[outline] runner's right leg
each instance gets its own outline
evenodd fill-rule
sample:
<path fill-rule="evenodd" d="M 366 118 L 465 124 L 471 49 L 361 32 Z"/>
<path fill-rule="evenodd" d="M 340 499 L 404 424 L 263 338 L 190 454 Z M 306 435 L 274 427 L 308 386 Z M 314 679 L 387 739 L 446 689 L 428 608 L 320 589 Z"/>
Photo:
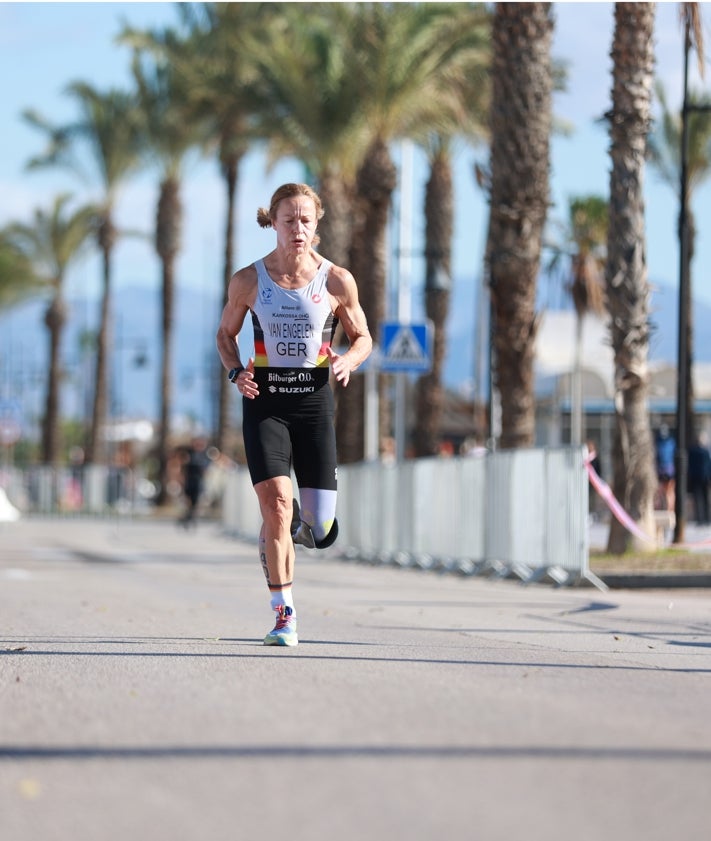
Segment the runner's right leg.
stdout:
<path fill-rule="evenodd" d="M 278 626 L 285 608 L 289 608 L 290 620 L 286 629 L 289 642 L 274 642 L 277 627 L 265 637 L 265 644 L 295 645 L 297 640 L 295 626 L 295 612 L 292 590 L 295 555 L 294 547 L 291 537 L 291 524 L 293 513 L 291 478 L 282 476 L 256 483 L 255 487 L 263 520 L 259 540 L 259 550 L 260 560 L 267 582 L 271 597 L 271 607 L 279 613 Z"/>

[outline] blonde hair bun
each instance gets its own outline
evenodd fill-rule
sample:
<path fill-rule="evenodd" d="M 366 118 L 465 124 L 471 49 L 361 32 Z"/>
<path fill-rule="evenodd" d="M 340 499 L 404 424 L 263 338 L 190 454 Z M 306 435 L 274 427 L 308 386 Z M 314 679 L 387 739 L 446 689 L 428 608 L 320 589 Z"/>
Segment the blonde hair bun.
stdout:
<path fill-rule="evenodd" d="M 257 222 L 261 228 L 268 228 L 272 226 L 272 220 L 269 213 L 267 209 L 262 207 L 258 209 L 257 214 Z"/>

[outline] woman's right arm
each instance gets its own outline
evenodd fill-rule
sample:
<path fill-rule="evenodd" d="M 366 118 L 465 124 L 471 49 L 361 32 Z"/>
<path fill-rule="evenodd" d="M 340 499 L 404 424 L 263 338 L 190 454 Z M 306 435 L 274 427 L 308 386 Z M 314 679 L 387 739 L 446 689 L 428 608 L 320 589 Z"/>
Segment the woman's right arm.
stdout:
<path fill-rule="evenodd" d="M 228 289 L 227 301 L 223 310 L 216 336 L 216 343 L 219 356 L 225 369 L 230 370 L 244 365 L 240 359 L 237 337 L 243 326 L 246 317 L 254 301 L 257 281 L 256 271 L 252 265 L 236 272 L 231 279 Z"/>

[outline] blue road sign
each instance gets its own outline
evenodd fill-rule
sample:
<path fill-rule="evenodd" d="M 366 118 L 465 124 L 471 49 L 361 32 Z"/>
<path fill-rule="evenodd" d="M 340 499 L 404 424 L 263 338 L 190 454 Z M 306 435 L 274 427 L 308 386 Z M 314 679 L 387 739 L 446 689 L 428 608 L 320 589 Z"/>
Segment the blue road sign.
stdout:
<path fill-rule="evenodd" d="M 381 345 L 382 351 L 380 369 L 386 372 L 428 372 L 431 367 L 431 323 L 414 324 L 393 322 L 383 324 L 381 330 Z"/>

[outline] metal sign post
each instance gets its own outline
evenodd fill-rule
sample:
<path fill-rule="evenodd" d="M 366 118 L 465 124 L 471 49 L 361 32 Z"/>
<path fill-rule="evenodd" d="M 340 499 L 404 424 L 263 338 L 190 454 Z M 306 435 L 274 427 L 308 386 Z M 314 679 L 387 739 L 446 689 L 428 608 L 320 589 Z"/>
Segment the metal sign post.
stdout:
<path fill-rule="evenodd" d="M 386 323 L 382 325 L 381 341 L 382 353 L 380 361 L 380 371 L 396 373 L 395 435 L 398 461 L 404 459 L 404 443 L 406 435 L 405 387 L 406 381 L 403 374 L 415 372 L 425 373 L 431 369 L 433 324 L 429 321 L 421 324 L 399 323 Z"/>

